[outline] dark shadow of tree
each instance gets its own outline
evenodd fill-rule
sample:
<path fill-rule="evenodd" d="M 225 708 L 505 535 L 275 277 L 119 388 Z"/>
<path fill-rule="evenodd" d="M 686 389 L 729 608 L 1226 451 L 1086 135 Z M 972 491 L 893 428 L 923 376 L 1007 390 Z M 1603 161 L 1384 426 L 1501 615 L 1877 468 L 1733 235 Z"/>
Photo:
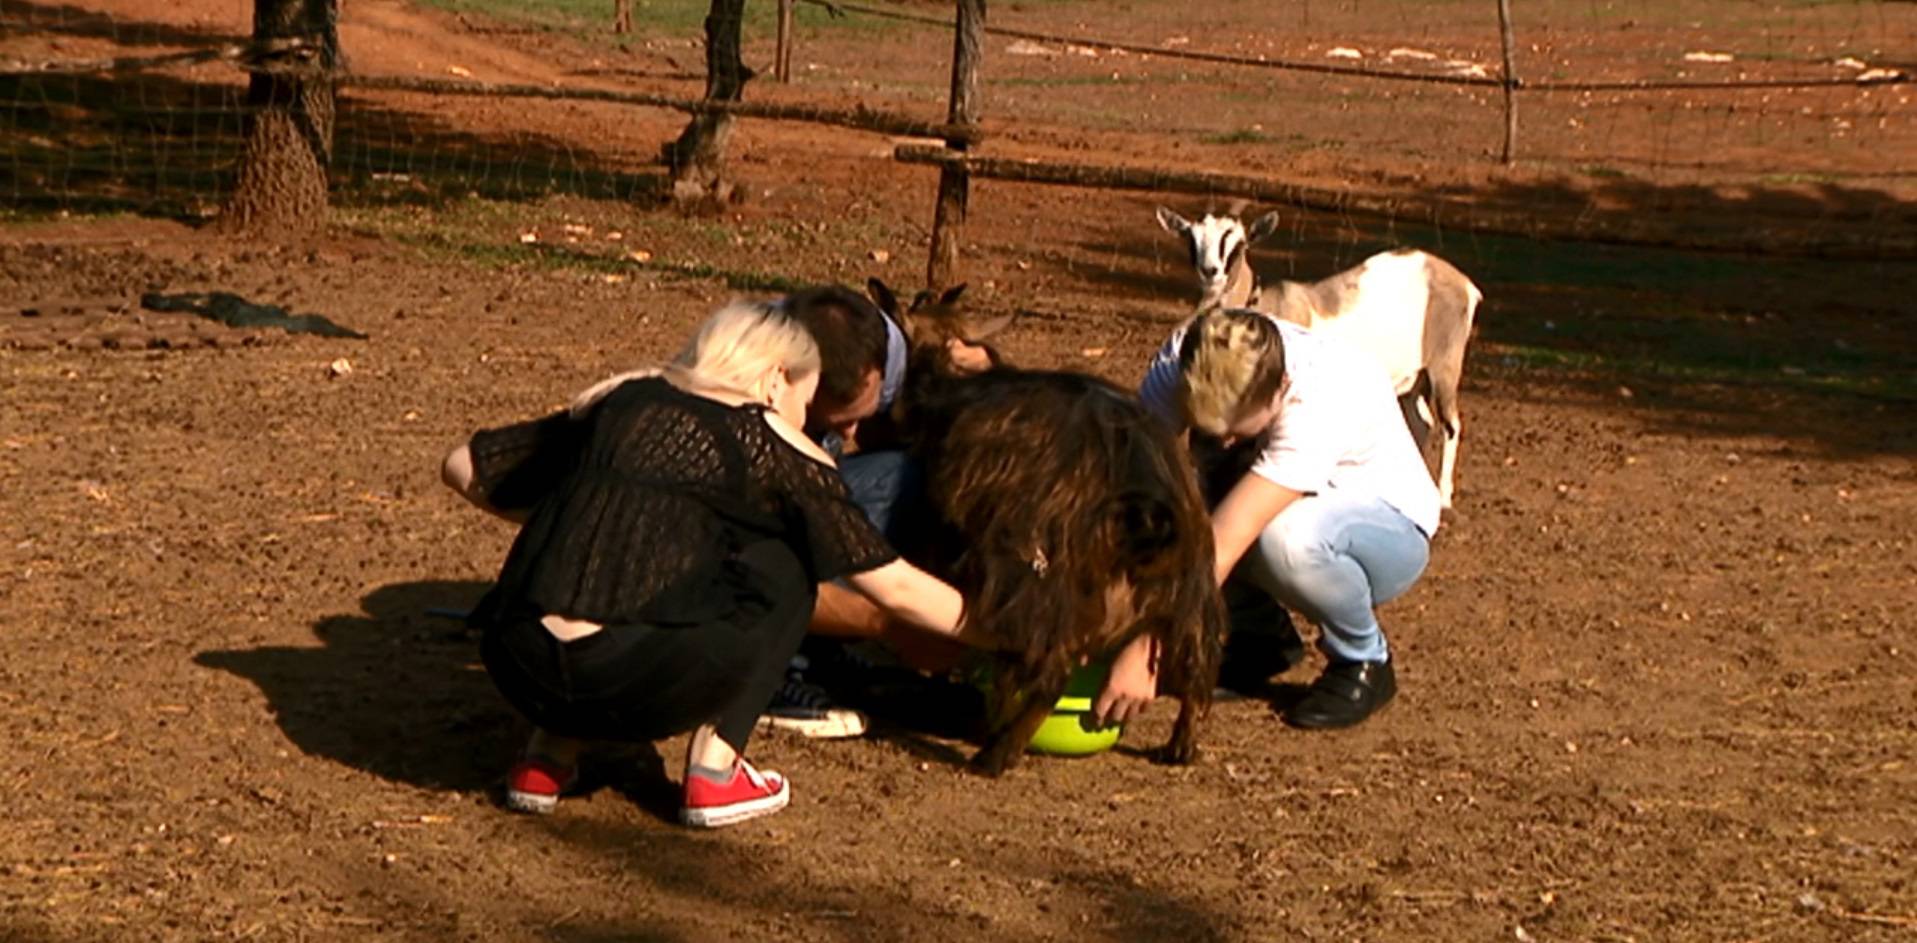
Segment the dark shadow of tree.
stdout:
<path fill-rule="evenodd" d="M 31 212 L 122 212 L 193 219 L 210 211 L 230 189 L 244 141 L 245 83 L 239 72 L 221 71 L 218 81 L 192 81 L 171 73 L 0 75 L 0 203 Z M 418 110 L 402 109 L 348 90 L 342 91 L 335 137 L 334 186 L 336 202 L 351 205 L 434 205 L 473 194 L 506 201 L 560 194 L 619 200 L 647 200 L 662 191 L 662 171 L 614 165 L 586 144 L 530 132 L 482 132 L 453 127 L 422 103 Z M 47 35 L 115 39 L 122 45 L 144 44 L 195 48 L 238 38 L 104 16 L 67 6 L 23 2 L 8 5 L 9 23 L 32 24 Z"/>
<path fill-rule="evenodd" d="M 198 47 L 213 43 L 243 41 L 244 35 L 219 29 L 182 27 L 178 25 L 116 18 L 96 10 L 56 3 L 8 2 L 0 19 L 0 40 L 22 37 L 66 36 L 75 38 L 104 39 L 125 47 Z"/>

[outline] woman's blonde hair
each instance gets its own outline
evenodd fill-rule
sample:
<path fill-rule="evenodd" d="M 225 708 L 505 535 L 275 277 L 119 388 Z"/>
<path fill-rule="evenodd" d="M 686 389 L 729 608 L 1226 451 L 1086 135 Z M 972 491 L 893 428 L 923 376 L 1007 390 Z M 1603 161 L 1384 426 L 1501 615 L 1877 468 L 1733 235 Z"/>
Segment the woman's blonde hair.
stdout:
<path fill-rule="evenodd" d="M 1235 422 L 1265 406 L 1277 393 L 1285 377 L 1284 344 L 1278 327 L 1265 315 L 1249 309 L 1217 309 L 1201 315 L 1189 325 L 1179 352 L 1180 367 L 1179 402 L 1189 425 L 1211 436 L 1225 436 Z"/>
<path fill-rule="evenodd" d="M 666 367 L 635 370 L 599 382 L 576 397 L 570 409 L 575 417 L 583 414 L 612 390 L 626 381 L 662 375 L 681 388 L 695 386 L 749 397 L 757 395 L 756 386 L 774 369 L 783 368 L 791 382 L 796 383 L 820 371 L 819 347 L 809 332 L 777 303 L 733 302 L 712 313 L 699 327 L 690 341 Z"/>

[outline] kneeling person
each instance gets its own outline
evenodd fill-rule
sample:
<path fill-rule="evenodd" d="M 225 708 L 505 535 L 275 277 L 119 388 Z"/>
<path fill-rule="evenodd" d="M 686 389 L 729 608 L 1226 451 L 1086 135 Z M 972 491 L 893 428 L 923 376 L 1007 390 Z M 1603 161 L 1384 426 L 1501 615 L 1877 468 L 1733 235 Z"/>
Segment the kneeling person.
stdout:
<path fill-rule="evenodd" d="M 1408 590 L 1424 570 L 1439 517 L 1439 494 L 1406 426 L 1387 374 L 1362 351 L 1247 309 L 1203 313 L 1174 334 L 1154 358 L 1140 392 L 1144 403 L 1175 427 L 1232 442 L 1257 440 L 1257 458 L 1212 510 L 1217 578 L 1243 580 L 1317 623 L 1328 665 L 1303 699 L 1284 713 L 1286 721 L 1302 729 L 1355 726 L 1390 701 L 1396 690 L 1392 660 L 1374 609 Z M 1149 646 L 1142 640 L 1120 654 L 1094 710 L 1103 718 L 1122 720 L 1142 709 L 1156 693 Z"/>
<path fill-rule="evenodd" d="M 819 350 L 806 329 L 774 306 L 733 305 L 712 315 L 672 365 L 657 375 L 619 377 L 591 389 L 566 413 L 478 434 L 446 459 L 445 478 L 476 504 L 524 522 L 496 584 L 471 616 L 483 632 L 482 657 L 498 689 L 538 728 L 525 758 L 509 774 L 507 804 L 521 811 L 550 812 L 568 783 L 585 740 L 650 741 L 691 731 L 681 817 L 688 825 L 719 826 L 778 811 L 790 797 L 784 777 L 755 770 L 741 755 L 757 718 L 773 695 L 809 623 L 819 582 L 841 578 L 897 618 L 944 636 L 957 635 L 963 602 L 955 590 L 901 560 L 851 499 L 827 455 L 801 433 L 818 378 Z"/>

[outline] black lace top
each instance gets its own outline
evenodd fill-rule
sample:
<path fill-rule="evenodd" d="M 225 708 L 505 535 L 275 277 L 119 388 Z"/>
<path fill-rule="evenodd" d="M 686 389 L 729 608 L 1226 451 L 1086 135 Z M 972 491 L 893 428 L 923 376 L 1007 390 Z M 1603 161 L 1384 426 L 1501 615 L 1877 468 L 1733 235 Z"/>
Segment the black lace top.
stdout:
<path fill-rule="evenodd" d="M 505 562 L 497 584 L 473 614 L 476 622 L 550 614 L 604 623 L 695 624 L 730 613 L 744 587 L 732 556 L 745 544 L 766 538 L 786 542 L 818 582 L 888 564 L 897 554 L 850 499 L 836 471 L 798 451 L 767 424 L 761 406 L 733 407 L 680 390 L 660 378 L 622 383 L 577 421 L 564 414 L 479 433 L 470 441 L 476 485 L 497 508 L 532 510 Z"/>

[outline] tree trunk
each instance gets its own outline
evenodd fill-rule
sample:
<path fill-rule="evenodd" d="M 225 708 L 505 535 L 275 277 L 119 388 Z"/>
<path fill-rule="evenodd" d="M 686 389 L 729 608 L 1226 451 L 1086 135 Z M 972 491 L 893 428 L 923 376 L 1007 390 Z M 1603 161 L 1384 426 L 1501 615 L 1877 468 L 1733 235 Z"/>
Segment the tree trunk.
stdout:
<path fill-rule="evenodd" d="M 679 138 L 665 148 L 664 159 L 670 169 L 673 199 L 680 204 L 720 204 L 732 195 L 732 184 L 725 179 L 725 154 L 734 118 L 724 114 L 695 114 Z M 745 0 L 713 0 L 705 25 L 707 44 L 706 100 L 741 101 L 744 87 L 754 74 L 741 59 L 741 29 Z"/>
<path fill-rule="evenodd" d="M 313 43 L 300 54 L 264 64 L 275 71 L 254 71 L 248 88 L 246 141 L 235 189 L 222 215 L 220 227 L 230 231 L 305 231 L 323 224 L 328 200 L 328 174 L 332 153 L 335 112 L 334 68 L 338 60 L 337 0 L 255 0 L 255 43 L 300 39 Z"/>

